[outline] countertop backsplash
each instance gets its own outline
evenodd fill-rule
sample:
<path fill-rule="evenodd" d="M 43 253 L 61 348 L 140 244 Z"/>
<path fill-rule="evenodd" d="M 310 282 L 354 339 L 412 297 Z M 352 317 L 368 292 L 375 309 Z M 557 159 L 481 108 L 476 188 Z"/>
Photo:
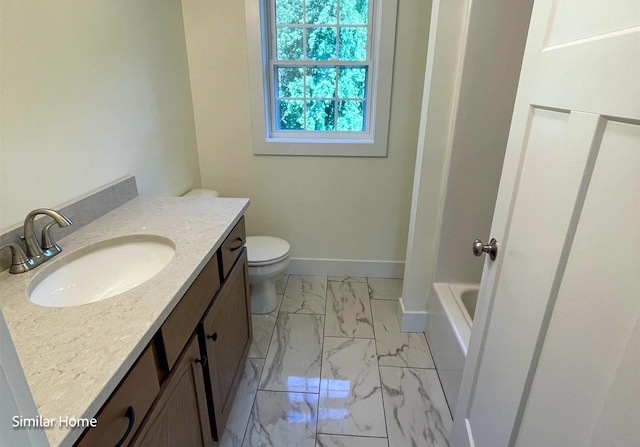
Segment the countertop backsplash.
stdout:
<path fill-rule="evenodd" d="M 127 202 L 138 196 L 136 181 L 134 176 L 126 176 L 72 200 L 57 206 L 50 204 L 42 204 L 42 207 L 51 208 L 61 212 L 72 220 L 73 224 L 64 228 L 54 227 L 51 232 L 55 240 L 59 240 Z M 0 230 L 0 246 L 10 242 L 20 242 L 20 238 L 23 234 L 23 223 L 21 222 L 13 226 Z M 11 250 L 1 250 L 0 255 L 0 272 L 9 268 L 11 259 Z M 36 235 L 40 233 L 44 223 L 50 221 L 41 217 L 36 219 L 35 227 Z"/>

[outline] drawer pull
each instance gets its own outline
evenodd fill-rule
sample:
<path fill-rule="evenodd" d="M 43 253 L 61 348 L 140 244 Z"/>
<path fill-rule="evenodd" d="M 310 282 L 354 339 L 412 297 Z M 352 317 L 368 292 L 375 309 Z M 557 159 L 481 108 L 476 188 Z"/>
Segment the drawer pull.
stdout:
<path fill-rule="evenodd" d="M 208 335 L 207 334 L 207 339 L 209 339 L 215 342 L 216 341 L 218 336 L 217 332 L 212 333 L 214 334 Z"/>
<path fill-rule="evenodd" d="M 130 433 L 132 429 L 135 422 L 135 412 L 133 407 L 129 406 L 125 414 L 125 418 L 126 416 L 129 420 L 129 423 L 126 431 L 122 437 L 114 447 L 120 447 L 124 442 Z"/>
<path fill-rule="evenodd" d="M 237 241 L 237 244 L 233 246 L 229 247 L 231 252 L 236 251 L 242 248 L 244 244 L 244 240 L 240 237 L 237 237 L 235 241 Z"/>
<path fill-rule="evenodd" d="M 195 360 L 196 363 L 200 363 L 203 367 L 207 364 L 207 358 L 206 356 L 202 356 L 201 358 Z"/>

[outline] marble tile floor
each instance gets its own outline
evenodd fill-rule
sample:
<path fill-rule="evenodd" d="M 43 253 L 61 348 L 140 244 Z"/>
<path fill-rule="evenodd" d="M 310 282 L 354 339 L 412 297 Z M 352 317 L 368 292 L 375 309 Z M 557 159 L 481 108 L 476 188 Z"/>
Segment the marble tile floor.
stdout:
<path fill-rule="evenodd" d="M 402 287 L 402 279 L 325 276 L 303 276 L 291 275 L 283 278 L 276 284 L 281 303 L 273 313 L 264 315 L 252 314 L 254 338 L 229 419 L 219 443 L 220 447 L 402 447 L 406 446 L 447 447 L 452 421 L 424 334 L 404 334 L 400 332 L 395 311 Z"/>

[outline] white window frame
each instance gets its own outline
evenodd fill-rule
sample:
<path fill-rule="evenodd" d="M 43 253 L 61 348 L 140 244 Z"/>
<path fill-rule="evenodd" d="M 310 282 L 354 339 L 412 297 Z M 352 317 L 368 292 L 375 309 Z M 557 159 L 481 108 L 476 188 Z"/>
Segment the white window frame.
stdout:
<path fill-rule="evenodd" d="M 268 0 L 245 0 L 245 6 L 249 80 L 250 109 L 253 153 L 257 155 L 345 156 L 386 157 L 387 153 L 390 108 L 397 7 L 397 0 L 369 0 L 372 6 L 371 32 L 368 57 L 372 60 L 369 70 L 369 100 L 367 105 L 366 128 L 364 132 L 280 131 L 271 130 L 270 107 L 271 102 L 269 96 L 274 94 L 266 71 L 270 69 L 268 49 L 263 43 L 270 28 L 266 22 L 269 20 L 267 5 Z"/>

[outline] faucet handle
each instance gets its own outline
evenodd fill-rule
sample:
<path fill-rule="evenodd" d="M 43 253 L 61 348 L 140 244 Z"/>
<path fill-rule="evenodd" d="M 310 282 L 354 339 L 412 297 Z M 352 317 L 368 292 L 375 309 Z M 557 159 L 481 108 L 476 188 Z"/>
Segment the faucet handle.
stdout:
<path fill-rule="evenodd" d="M 51 234 L 51 229 L 54 225 L 58 224 L 59 227 L 68 226 L 72 224 L 72 221 L 66 216 L 61 213 L 56 213 L 60 216 L 60 220 L 54 216 L 54 220 L 48 224 L 42 229 L 41 236 L 41 248 L 47 258 L 53 257 L 62 251 L 53 238 Z"/>
<path fill-rule="evenodd" d="M 57 222 L 53 221 L 48 224 L 42 229 L 41 240 L 41 247 L 43 251 L 49 250 L 51 256 L 52 256 L 62 251 L 55 241 L 51 235 L 50 230 Z"/>
<path fill-rule="evenodd" d="M 9 273 L 15 274 L 19 273 L 23 273 L 32 269 L 36 266 L 32 259 L 29 259 L 20 245 L 13 243 L 9 243 L 2 246 L 0 246 L 0 250 L 8 247 L 11 251 L 12 258 L 12 262 L 9 271 Z"/>
<path fill-rule="evenodd" d="M 52 209 L 39 208 L 30 212 L 25 219 L 23 232 L 24 234 L 24 241 L 27 249 L 26 252 L 30 259 L 37 265 L 42 263 L 59 253 L 59 251 L 51 250 L 47 250 L 46 253 L 42 250 L 34 232 L 34 220 L 37 215 L 44 214 L 50 216 L 61 228 L 72 224 L 71 220 L 62 214 Z"/>

